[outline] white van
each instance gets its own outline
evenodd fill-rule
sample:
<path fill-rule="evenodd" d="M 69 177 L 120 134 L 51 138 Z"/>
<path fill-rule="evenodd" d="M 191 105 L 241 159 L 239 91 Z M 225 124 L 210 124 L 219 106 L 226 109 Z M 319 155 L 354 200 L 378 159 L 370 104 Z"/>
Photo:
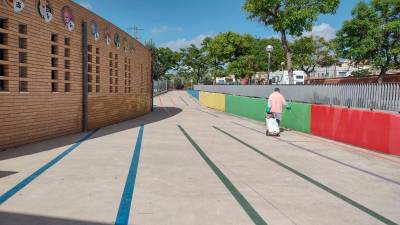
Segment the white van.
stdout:
<path fill-rule="evenodd" d="M 273 84 L 289 84 L 289 80 L 288 71 L 277 71 L 270 74 L 270 83 Z M 294 83 L 294 84 L 298 85 L 302 85 L 305 84 L 306 74 L 304 71 L 293 71 Z"/>

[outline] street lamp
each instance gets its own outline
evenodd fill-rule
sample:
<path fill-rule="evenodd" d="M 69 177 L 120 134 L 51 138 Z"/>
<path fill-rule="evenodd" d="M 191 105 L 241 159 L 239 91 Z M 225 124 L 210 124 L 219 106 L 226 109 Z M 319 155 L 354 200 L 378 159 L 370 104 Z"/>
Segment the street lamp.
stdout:
<path fill-rule="evenodd" d="M 268 45 L 266 48 L 266 50 L 268 53 L 268 68 L 267 83 L 269 84 L 270 73 L 271 63 L 271 54 L 274 48 L 272 45 Z"/>

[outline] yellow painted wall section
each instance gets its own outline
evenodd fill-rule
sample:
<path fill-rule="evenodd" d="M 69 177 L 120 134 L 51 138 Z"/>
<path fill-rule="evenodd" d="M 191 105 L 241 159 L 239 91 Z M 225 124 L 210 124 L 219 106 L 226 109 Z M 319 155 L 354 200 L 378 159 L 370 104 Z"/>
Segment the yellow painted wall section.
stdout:
<path fill-rule="evenodd" d="M 223 94 L 214 93 L 204 92 L 200 92 L 199 100 L 201 105 L 214 109 L 222 111 L 225 111 L 225 95 Z"/>

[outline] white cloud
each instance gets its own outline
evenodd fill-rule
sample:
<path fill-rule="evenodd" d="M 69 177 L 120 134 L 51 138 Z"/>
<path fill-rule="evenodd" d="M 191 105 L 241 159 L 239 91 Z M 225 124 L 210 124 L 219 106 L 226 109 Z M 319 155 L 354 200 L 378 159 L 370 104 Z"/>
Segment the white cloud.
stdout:
<path fill-rule="evenodd" d="M 186 48 L 193 44 L 198 47 L 200 47 L 204 39 L 208 37 L 212 37 L 212 35 L 208 34 L 203 34 L 199 35 L 190 40 L 188 40 L 184 38 L 179 39 L 165 43 L 161 44 L 161 47 L 167 47 L 175 51 L 179 51 L 182 48 Z"/>
<path fill-rule="evenodd" d="M 92 8 L 92 5 L 87 1 L 79 1 L 78 4 L 79 4 L 83 7 L 89 10 L 93 9 Z"/>
<path fill-rule="evenodd" d="M 184 31 L 183 28 L 179 27 L 175 28 L 171 28 L 167 26 L 159 26 L 161 27 L 156 27 L 151 30 L 151 31 L 153 34 L 157 34 L 169 32 L 182 32 Z"/>
<path fill-rule="evenodd" d="M 328 24 L 324 23 L 321 24 L 313 27 L 312 31 L 310 32 L 305 33 L 304 36 L 313 36 L 322 37 L 326 39 L 326 40 L 330 40 L 336 37 L 336 33 L 337 31 L 335 28 Z"/>
<path fill-rule="evenodd" d="M 151 30 L 152 33 L 163 33 L 168 31 L 169 29 L 169 27 L 167 26 L 162 26 L 160 27 L 156 27 Z"/>

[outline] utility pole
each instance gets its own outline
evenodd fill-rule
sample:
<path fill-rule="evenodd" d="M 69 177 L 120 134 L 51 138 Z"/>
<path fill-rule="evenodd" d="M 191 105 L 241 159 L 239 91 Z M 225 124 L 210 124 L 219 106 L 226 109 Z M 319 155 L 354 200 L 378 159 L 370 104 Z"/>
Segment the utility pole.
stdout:
<path fill-rule="evenodd" d="M 143 31 L 145 30 L 138 27 L 136 25 L 133 27 L 127 28 L 129 32 L 130 31 L 131 31 L 134 38 L 138 40 L 142 38 L 139 36 L 139 32 L 142 31 Z"/>

